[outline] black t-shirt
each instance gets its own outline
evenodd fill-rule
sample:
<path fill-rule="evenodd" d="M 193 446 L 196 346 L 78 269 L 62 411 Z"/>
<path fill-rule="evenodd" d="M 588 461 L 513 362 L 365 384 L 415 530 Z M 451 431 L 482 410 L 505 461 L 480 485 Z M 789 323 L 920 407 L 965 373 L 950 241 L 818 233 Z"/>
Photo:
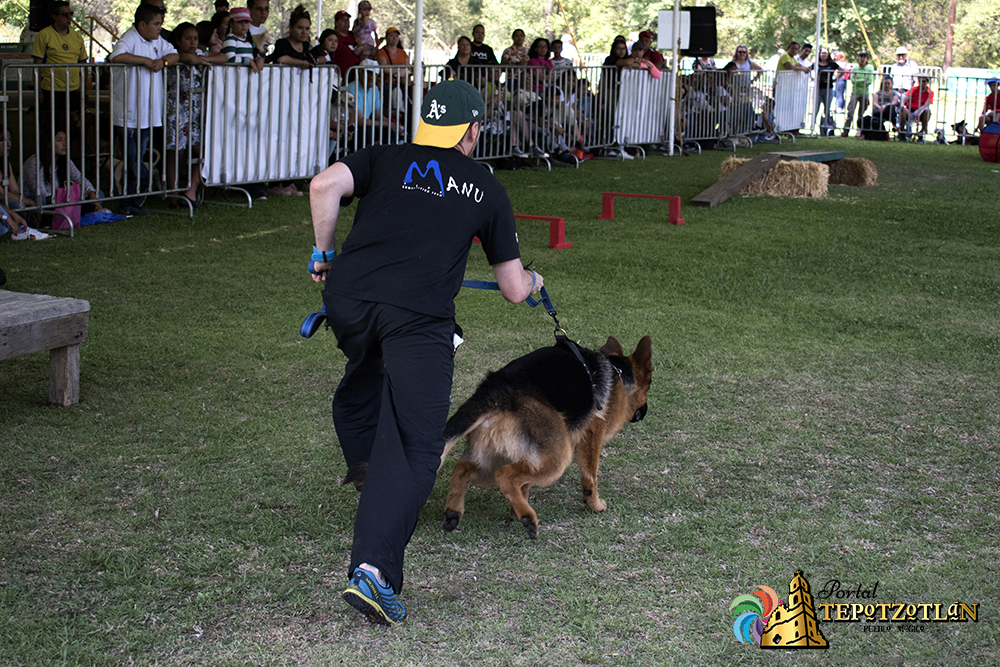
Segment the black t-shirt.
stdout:
<path fill-rule="evenodd" d="M 843 74 L 843 72 L 831 59 L 827 64 L 819 63 L 818 67 L 819 71 L 819 88 L 826 89 L 833 87 L 834 78 Z"/>
<path fill-rule="evenodd" d="M 484 65 L 494 65 L 499 63 L 491 47 L 484 43 L 477 47 L 474 43 L 471 48 L 469 64 Z"/>
<path fill-rule="evenodd" d="M 390 304 L 437 317 L 454 317 L 454 298 L 460 290 L 473 237 L 478 235 L 490 265 L 520 258 L 511 204 L 503 187 L 488 171 L 456 150 L 406 144 L 370 146 L 340 160 L 353 172 L 355 196 L 360 198 L 352 229 L 333 262 L 325 285 L 328 292 L 362 300 Z"/>
<path fill-rule="evenodd" d="M 267 62 L 272 63 L 276 63 L 281 56 L 290 56 L 295 59 L 315 64 L 317 64 L 317 59 L 305 45 L 303 45 L 303 51 L 296 51 L 286 37 L 278 40 L 275 44 L 272 52 L 267 58 Z"/>

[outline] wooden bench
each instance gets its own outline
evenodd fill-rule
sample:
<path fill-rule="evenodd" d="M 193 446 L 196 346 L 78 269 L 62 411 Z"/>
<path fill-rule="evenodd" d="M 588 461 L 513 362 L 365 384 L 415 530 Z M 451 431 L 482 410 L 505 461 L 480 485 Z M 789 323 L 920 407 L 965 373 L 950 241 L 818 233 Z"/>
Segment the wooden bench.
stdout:
<path fill-rule="evenodd" d="M 79 403 L 80 345 L 88 335 L 90 303 L 84 300 L 13 292 L 0 289 L 0 360 L 9 359 L 22 355 L 50 349 L 50 368 L 49 401 L 62 407 Z"/>

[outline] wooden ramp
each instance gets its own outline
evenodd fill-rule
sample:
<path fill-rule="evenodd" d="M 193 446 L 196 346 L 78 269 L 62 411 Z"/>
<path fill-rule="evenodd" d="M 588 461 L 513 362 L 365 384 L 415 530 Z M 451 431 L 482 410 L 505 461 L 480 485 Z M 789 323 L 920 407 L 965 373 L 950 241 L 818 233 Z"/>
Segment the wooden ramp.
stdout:
<path fill-rule="evenodd" d="M 843 159 L 846 154 L 842 151 L 793 151 L 789 152 L 771 152 L 759 154 L 718 182 L 692 199 L 691 204 L 695 206 L 712 207 L 719 205 L 742 190 L 746 185 L 763 177 L 775 167 L 781 160 L 828 162 Z"/>
<path fill-rule="evenodd" d="M 703 192 L 692 199 L 691 204 L 695 206 L 712 207 L 719 205 L 741 190 L 748 184 L 763 177 L 775 167 L 782 159 L 779 155 L 772 153 L 763 153 L 758 155 Z"/>

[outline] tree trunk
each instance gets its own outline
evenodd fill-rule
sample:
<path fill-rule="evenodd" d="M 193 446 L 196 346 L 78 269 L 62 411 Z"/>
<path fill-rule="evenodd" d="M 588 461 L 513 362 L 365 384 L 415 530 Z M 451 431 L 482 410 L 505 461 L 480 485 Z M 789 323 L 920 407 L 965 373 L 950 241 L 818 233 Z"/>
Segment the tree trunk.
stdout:
<path fill-rule="evenodd" d="M 954 30 L 954 25 L 956 17 L 956 12 L 957 0 L 950 0 L 948 19 L 947 35 L 945 49 L 943 68 L 943 73 L 947 72 L 951 65 L 952 61 Z"/>

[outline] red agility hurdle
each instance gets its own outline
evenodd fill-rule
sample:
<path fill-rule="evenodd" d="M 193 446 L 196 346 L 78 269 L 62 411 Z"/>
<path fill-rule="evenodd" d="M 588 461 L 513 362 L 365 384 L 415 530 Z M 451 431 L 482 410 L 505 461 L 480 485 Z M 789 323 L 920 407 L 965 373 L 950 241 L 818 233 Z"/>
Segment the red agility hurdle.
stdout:
<path fill-rule="evenodd" d="M 602 202 L 602 212 L 598 217 L 599 220 L 612 220 L 615 218 L 614 209 L 614 197 L 648 198 L 659 199 L 666 199 L 669 203 L 669 222 L 675 225 L 683 224 L 686 221 L 680 217 L 681 201 L 680 197 L 643 194 L 604 192 Z"/>
<path fill-rule="evenodd" d="M 560 217 L 540 216 L 522 215 L 514 214 L 515 219 L 531 220 L 550 221 L 550 249 L 564 249 L 572 247 L 572 242 L 565 241 L 565 223 L 564 218 Z M 476 236 L 473 243 L 480 243 L 480 240 Z"/>

